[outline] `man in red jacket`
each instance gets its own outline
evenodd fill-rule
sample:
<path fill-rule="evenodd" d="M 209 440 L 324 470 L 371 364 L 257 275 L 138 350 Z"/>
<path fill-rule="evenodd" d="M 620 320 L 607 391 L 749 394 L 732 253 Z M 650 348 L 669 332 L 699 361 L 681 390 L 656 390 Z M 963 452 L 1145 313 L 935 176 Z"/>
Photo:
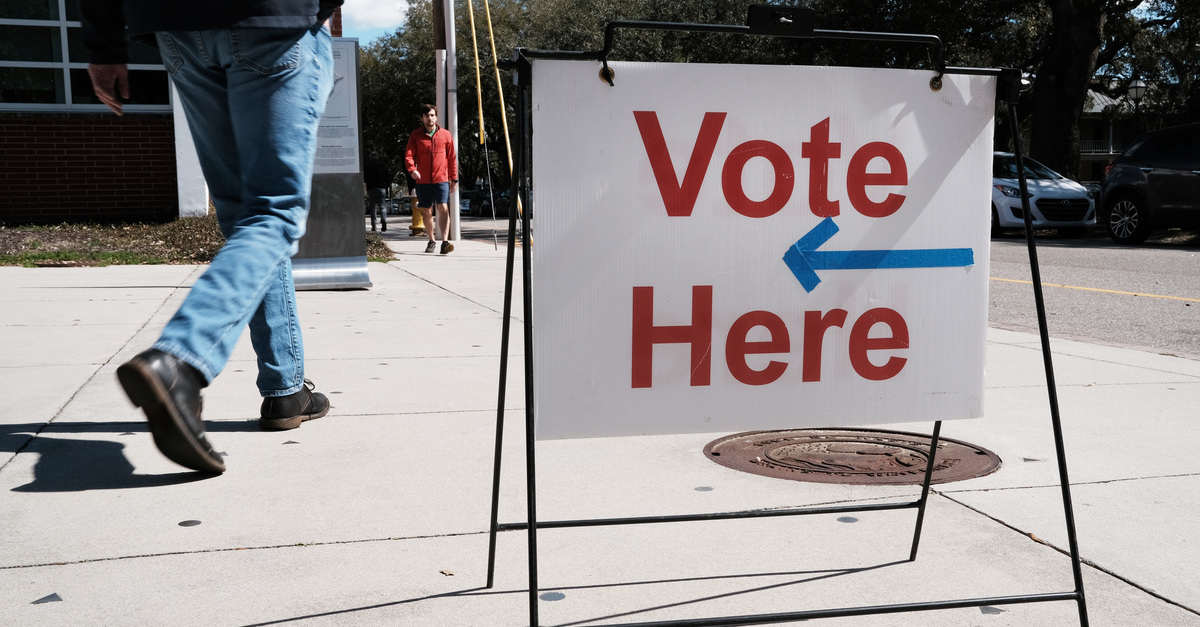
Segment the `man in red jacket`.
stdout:
<path fill-rule="evenodd" d="M 417 207 L 421 211 L 429 241 L 425 252 L 430 253 L 435 251 L 437 238 L 442 241 L 440 254 L 447 254 L 455 248 L 448 240 L 449 222 L 449 195 L 456 190 L 458 180 L 456 154 L 453 139 L 449 132 L 437 125 L 437 111 L 435 105 L 425 104 L 421 108 L 421 125 L 410 134 L 405 151 L 406 167 L 416 183 Z M 431 209 L 436 205 L 436 236 L 431 224 Z"/>

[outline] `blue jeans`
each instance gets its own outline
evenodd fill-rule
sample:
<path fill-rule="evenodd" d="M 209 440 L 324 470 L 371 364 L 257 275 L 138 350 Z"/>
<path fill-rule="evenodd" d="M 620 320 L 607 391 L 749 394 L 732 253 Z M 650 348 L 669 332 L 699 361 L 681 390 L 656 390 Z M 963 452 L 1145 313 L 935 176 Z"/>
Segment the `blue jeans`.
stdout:
<path fill-rule="evenodd" d="M 153 345 L 195 367 L 210 383 L 223 368 L 247 323 L 258 362 L 257 386 L 263 397 L 290 395 L 304 387 L 303 335 L 298 321 L 290 257 L 295 253 L 307 221 L 318 125 L 333 84 L 331 38 L 327 29 L 320 27 L 310 30 L 255 28 L 157 33 L 157 39 L 165 65 L 178 92 L 190 126 L 201 165 L 226 242 Z"/>
<path fill-rule="evenodd" d="M 369 188 L 368 193 L 372 230 L 374 230 L 376 222 L 376 213 L 378 212 L 382 225 L 386 230 L 386 223 L 388 204 L 386 201 L 386 188 Z"/>

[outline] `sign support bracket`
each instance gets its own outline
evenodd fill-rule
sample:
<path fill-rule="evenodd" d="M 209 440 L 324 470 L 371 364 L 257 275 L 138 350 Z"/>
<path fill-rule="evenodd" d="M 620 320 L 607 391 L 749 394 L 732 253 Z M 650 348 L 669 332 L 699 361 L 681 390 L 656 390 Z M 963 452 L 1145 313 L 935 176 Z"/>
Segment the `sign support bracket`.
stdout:
<path fill-rule="evenodd" d="M 1020 73 L 1014 69 L 961 68 L 944 66 L 940 39 L 935 36 L 819 30 L 811 29 L 811 10 L 786 7 L 752 6 L 749 26 L 616 21 L 608 23 L 603 51 L 547 51 L 516 49 L 513 60 L 499 64 L 513 73 L 518 90 L 516 136 L 520 139 L 514 157 L 511 195 L 528 210 L 509 213 L 508 247 L 502 329 L 499 385 L 486 588 L 493 588 L 497 537 L 500 531 L 527 531 L 529 626 L 538 627 L 538 577 L 537 532 L 541 529 L 751 518 L 908 509 L 918 510 L 908 562 L 916 560 L 942 421 L 935 422 L 920 497 L 915 501 L 857 506 L 807 508 L 646 517 L 579 520 L 538 521 L 536 510 L 536 475 L 531 254 L 529 184 L 531 175 L 529 105 L 532 58 L 594 59 L 602 62 L 601 78 L 614 85 L 614 74 L 607 64 L 615 31 L 622 28 L 738 33 L 774 36 L 912 43 L 934 46 L 932 87 L 937 89 L 944 74 L 984 75 L 999 77 L 999 99 L 1008 105 L 1024 207 L 1027 241 L 1049 399 L 1061 490 L 1075 588 L 1071 591 L 762 614 L 620 624 L 624 627 L 759 625 L 811 619 L 890 614 L 1014 604 L 1075 601 L 1081 627 L 1089 625 L 1049 340 L 1048 329 L 1032 224 L 1016 110 L 1022 85 Z M 525 387 L 525 433 L 527 518 L 525 522 L 502 523 L 498 520 L 502 446 L 515 269 L 515 252 L 519 247 L 522 254 L 522 301 Z M 521 221 L 519 241 L 517 227 L 518 214 Z"/>

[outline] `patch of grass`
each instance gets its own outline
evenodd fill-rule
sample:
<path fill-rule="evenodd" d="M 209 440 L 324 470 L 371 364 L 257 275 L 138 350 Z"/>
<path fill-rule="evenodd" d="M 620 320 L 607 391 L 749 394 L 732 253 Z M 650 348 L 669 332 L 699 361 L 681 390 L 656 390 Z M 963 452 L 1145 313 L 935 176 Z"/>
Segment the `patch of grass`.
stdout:
<path fill-rule="evenodd" d="M 224 243 L 214 216 L 183 218 L 166 224 L 124 224 L 108 225 L 86 224 L 62 224 L 46 226 L 0 226 L 0 264 L 31 266 L 179 264 L 207 263 Z"/>
<path fill-rule="evenodd" d="M 13 254 L 0 254 L 0 265 L 31 267 L 103 266 L 119 265 L 165 264 L 165 259 L 125 252 L 106 252 L 82 253 L 77 251 L 61 250 L 48 253 L 28 252 Z"/>
<path fill-rule="evenodd" d="M 212 212 L 208 216 L 183 218 L 164 224 L 119 224 L 115 225 L 69 224 L 12 227 L 0 225 L 0 265 L 37 266 L 95 266 L 118 265 L 197 264 L 209 263 L 225 242 Z M 367 233 L 367 254 L 370 261 L 391 261 L 395 255 L 377 234 Z"/>
<path fill-rule="evenodd" d="M 378 232 L 366 232 L 367 256 L 369 262 L 387 262 L 395 259 L 395 253 L 386 244 Z"/>

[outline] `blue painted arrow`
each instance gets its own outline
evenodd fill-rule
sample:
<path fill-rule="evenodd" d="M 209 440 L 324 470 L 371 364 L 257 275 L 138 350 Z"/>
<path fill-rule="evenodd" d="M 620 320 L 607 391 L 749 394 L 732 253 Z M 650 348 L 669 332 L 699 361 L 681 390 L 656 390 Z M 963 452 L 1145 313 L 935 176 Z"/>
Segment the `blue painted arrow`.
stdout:
<path fill-rule="evenodd" d="M 816 250 L 840 230 L 830 217 L 826 217 L 823 221 L 798 240 L 783 256 L 783 260 L 807 292 L 811 292 L 821 281 L 815 270 L 839 270 L 893 268 L 964 267 L 973 265 L 973 249 L 967 248 L 890 250 L 840 251 L 820 251 Z"/>

